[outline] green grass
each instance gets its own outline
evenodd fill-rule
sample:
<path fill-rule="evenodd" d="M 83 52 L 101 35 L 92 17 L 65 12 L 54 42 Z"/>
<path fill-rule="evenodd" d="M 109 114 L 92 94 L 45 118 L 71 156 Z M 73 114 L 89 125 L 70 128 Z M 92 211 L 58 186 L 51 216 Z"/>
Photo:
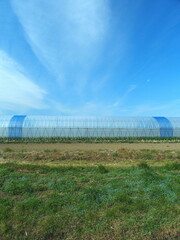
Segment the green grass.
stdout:
<path fill-rule="evenodd" d="M 0 164 L 0 239 L 4 240 L 9 239 L 22 240 L 20 239 L 36 240 L 45 239 L 98 240 L 111 239 L 109 240 L 122 239 L 153 240 L 178 239 L 178 213 L 179 215 L 178 194 L 179 180 L 178 176 L 180 164 L 177 162 L 161 165 L 163 166 L 151 166 L 145 161 L 140 161 L 134 166 L 125 167 L 115 166 L 117 167 L 100 165 L 94 166 L 56 166 L 52 167 L 43 165 L 12 163 L 12 162 Z M 116 155 L 112 157 L 120 157 Z"/>

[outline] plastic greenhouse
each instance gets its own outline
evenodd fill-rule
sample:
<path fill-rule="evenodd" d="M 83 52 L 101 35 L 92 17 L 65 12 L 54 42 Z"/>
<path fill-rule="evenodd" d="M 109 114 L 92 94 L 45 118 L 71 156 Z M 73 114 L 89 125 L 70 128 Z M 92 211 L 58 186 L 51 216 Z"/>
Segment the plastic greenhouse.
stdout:
<path fill-rule="evenodd" d="M 180 137 L 180 118 L 176 117 L 172 117 L 168 118 L 164 117 L 83 117 L 61 116 L 36 116 L 17 115 L 13 116 L 0 116 L 0 138 L 23 138 L 54 137 Z"/>

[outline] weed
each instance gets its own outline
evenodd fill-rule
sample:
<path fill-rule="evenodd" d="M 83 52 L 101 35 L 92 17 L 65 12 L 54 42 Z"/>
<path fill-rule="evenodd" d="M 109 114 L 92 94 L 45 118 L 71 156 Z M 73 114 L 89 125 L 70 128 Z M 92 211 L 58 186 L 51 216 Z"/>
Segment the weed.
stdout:
<path fill-rule="evenodd" d="M 11 195 L 22 195 L 28 193 L 32 193 L 33 191 L 32 179 L 30 177 L 26 176 L 15 176 L 10 178 L 5 181 L 2 187 L 2 190 L 6 193 L 10 194 Z"/>
<path fill-rule="evenodd" d="M 14 150 L 8 147 L 3 150 L 5 152 L 13 152 Z"/>
<path fill-rule="evenodd" d="M 118 152 L 114 152 L 113 154 L 112 152 L 112 156 L 116 158 L 121 156 L 120 155 Z"/>
<path fill-rule="evenodd" d="M 85 198 L 87 202 L 91 203 L 90 204 L 95 206 L 96 204 L 100 205 L 102 202 L 104 198 L 104 194 L 101 190 L 96 187 L 92 187 L 88 188 L 84 191 L 86 198 Z"/>
<path fill-rule="evenodd" d="M 177 162 L 173 162 L 175 163 L 167 164 L 165 165 L 164 168 L 170 171 L 173 170 L 180 170 L 180 163 Z"/>
<path fill-rule="evenodd" d="M 102 165 L 99 165 L 97 168 L 97 172 L 103 174 L 110 172 L 109 171 L 107 168 Z"/>
<path fill-rule="evenodd" d="M 45 148 L 44 152 L 48 153 L 52 151 L 50 149 L 46 149 Z"/>
<path fill-rule="evenodd" d="M 146 183 L 144 184 L 150 184 L 154 182 L 155 184 L 155 182 L 158 183 L 158 181 L 162 180 L 162 177 L 151 169 L 144 169 L 146 170 L 142 172 L 141 175 L 142 180 Z"/>
<path fill-rule="evenodd" d="M 146 162 L 142 162 L 138 164 L 138 167 L 141 169 L 149 170 L 150 168 L 150 167 Z"/>

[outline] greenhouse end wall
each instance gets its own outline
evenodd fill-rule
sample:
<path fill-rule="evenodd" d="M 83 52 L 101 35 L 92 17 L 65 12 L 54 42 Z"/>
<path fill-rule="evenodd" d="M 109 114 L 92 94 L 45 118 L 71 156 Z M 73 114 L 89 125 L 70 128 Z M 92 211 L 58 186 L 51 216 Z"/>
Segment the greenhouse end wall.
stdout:
<path fill-rule="evenodd" d="M 180 118 L 176 117 L 167 118 L 165 117 L 92 117 L 50 116 L 36 116 L 17 115 L 13 116 L 0 116 L 0 138 L 19 138 L 60 137 L 85 137 L 89 138 L 104 137 L 108 137 L 112 138 L 117 137 L 180 137 Z"/>

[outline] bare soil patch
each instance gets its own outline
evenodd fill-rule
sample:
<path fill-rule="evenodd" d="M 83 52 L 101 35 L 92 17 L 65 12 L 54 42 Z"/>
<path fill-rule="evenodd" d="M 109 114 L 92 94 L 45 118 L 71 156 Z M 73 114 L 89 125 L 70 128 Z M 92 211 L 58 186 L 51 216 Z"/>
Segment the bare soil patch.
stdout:
<path fill-rule="evenodd" d="M 138 150 L 142 149 L 157 150 L 180 150 L 180 143 L 162 143 L 157 142 L 153 143 L 24 143 L 13 143 L 3 144 L 5 143 L 0 144 L 0 151 L 1 151 L 7 148 L 10 148 L 14 150 L 38 151 L 43 151 L 49 149 L 49 150 L 68 151 L 85 151 L 92 150 L 96 151 L 101 150 L 109 150 L 116 151 L 123 148 L 126 149 Z"/>

